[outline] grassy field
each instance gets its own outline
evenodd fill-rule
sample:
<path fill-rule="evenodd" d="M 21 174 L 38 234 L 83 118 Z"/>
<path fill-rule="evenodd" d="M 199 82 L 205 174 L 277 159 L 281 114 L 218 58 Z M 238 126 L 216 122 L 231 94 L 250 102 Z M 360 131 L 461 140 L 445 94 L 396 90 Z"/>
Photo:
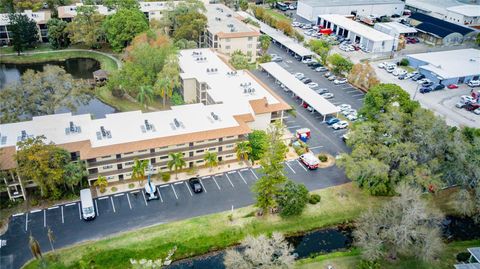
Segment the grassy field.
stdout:
<path fill-rule="evenodd" d="M 275 9 L 265 9 L 265 13 L 266 13 L 270 15 L 276 19 L 279 20 L 285 20 L 289 22 L 290 24 L 292 21 L 293 20 L 282 13 L 278 11 Z"/>
<path fill-rule="evenodd" d="M 52 50 L 52 49 L 49 44 L 43 43 L 42 44 L 38 44 L 37 47 L 33 48 L 34 49 L 29 49 L 26 51 L 24 52 L 33 52 L 48 51 Z M 14 51 L 12 46 L 8 46 L 4 47 L 0 47 L 0 54 L 5 54 L 16 53 L 16 51 Z"/>
<path fill-rule="evenodd" d="M 96 60 L 100 62 L 101 68 L 110 72 L 115 71 L 118 67 L 116 62 L 111 58 L 101 54 L 95 52 L 87 51 L 51 51 L 53 52 L 48 52 L 36 54 L 16 56 L 17 55 L 2 56 L 2 63 L 14 63 L 18 64 L 27 63 L 36 63 L 40 62 L 60 60 L 60 61 L 65 60 L 71 58 L 91 58 Z"/>
<path fill-rule="evenodd" d="M 412 259 L 400 259 L 394 262 L 390 262 L 386 261 L 381 263 L 381 268 L 396 269 L 402 269 L 406 268 L 411 269 L 451 269 L 456 262 L 456 253 L 465 252 L 468 247 L 480 246 L 480 240 L 472 240 L 470 241 L 463 241 L 453 242 L 447 245 L 444 250 L 444 253 L 439 260 L 431 263 L 428 263 L 420 260 Z M 361 260 L 360 251 L 354 249 L 347 252 L 337 252 L 298 261 L 296 267 L 300 269 L 304 269 L 327 268 L 328 265 L 332 265 L 336 269 L 355 269 L 356 264 Z"/>
<path fill-rule="evenodd" d="M 99 87 L 95 89 L 95 96 L 104 103 L 109 105 L 113 107 L 117 110 L 122 112 L 127 111 L 141 110 L 145 112 L 146 111 L 144 107 L 144 106 L 139 103 L 133 102 L 129 100 L 123 98 L 119 98 L 112 95 L 110 91 L 105 87 Z"/>
<path fill-rule="evenodd" d="M 176 245 L 178 249 L 173 258 L 177 259 L 193 256 L 228 247 L 239 242 L 248 234 L 270 233 L 274 231 L 278 231 L 288 234 L 292 234 L 351 221 L 369 206 L 375 206 L 388 198 L 372 197 L 361 191 L 351 183 L 321 190 L 314 192 L 321 195 L 322 201 L 316 205 L 309 205 L 302 216 L 291 219 L 283 220 L 277 216 L 259 217 L 254 217 L 255 208 L 249 206 L 233 211 L 233 221 L 229 221 L 230 211 L 211 215 L 194 218 L 127 232 L 105 239 L 83 243 L 75 246 L 57 251 L 58 261 L 49 263 L 49 268 L 77 268 L 79 261 L 93 263 L 99 268 L 126 268 L 129 264 L 129 258 L 144 258 L 153 259 L 164 255 L 170 249 Z M 37 268 L 37 260 L 26 265 L 26 268 Z"/>

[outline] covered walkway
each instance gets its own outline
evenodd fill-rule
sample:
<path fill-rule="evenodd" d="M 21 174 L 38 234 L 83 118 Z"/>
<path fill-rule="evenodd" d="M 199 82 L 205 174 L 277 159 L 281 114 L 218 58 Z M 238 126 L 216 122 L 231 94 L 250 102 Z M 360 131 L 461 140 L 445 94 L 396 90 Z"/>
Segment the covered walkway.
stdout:
<path fill-rule="evenodd" d="M 323 121 L 325 121 L 327 115 L 336 114 L 340 111 L 340 109 L 324 98 L 311 89 L 306 85 L 297 79 L 291 74 L 275 62 L 269 62 L 267 63 L 260 64 L 260 67 L 270 75 L 286 87 L 303 101 L 323 116 Z"/>

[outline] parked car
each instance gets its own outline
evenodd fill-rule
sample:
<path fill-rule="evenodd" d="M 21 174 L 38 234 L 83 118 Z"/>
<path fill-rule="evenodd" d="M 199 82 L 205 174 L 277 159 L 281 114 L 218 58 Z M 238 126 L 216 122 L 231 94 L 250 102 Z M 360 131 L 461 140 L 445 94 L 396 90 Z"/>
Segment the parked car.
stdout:
<path fill-rule="evenodd" d="M 445 89 L 445 85 L 441 84 L 436 84 L 438 85 L 434 85 L 432 88 L 433 91 L 436 91 Z"/>
<path fill-rule="evenodd" d="M 302 60 L 302 63 L 307 64 L 311 62 L 314 62 L 314 60 L 310 58 L 309 58 Z"/>
<path fill-rule="evenodd" d="M 357 112 L 355 109 L 353 109 L 349 108 L 351 109 L 346 109 L 341 111 L 341 113 L 345 116 L 349 115 L 350 114 L 355 114 L 356 116 Z"/>
<path fill-rule="evenodd" d="M 316 62 L 315 62 L 311 64 L 307 64 L 309 65 L 311 69 L 315 69 L 322 66 L 320 63 Z"/>
<path fill-rule="evenodd" d="M 420 84 L 424 87 L 428 87 L 433 86 L 433 82 L 428 80 L 428 79 Z"/>
<path fill-rule="evenodd" d="M 307 111 L 312 112 L 314 112 L 314 110 L 311 106 L 307 106 Z"/>
<path fill-rule="evenodd" d="M 347 110 L 351 109 L 351 105 L 347 104 L 342 104 L 338 106 L 341 111 L 346 110 Z"/>
<path fill-rule="evenodd" d="M 419 91 L 420 93 L 424 94 L 432 91 L 432 88 L 430 87 L 421 87 Z"/>
<path fill-rule="evenodd" d="M 324 77 L 328 77 L 327 78 L 331 76 L 332 75 L 334 74 L 331 72 L 326 72 L 324 75 Z"/>
<path fill-rule="evenodd" d="M 389 67 L 386 67 L 386 71 L 389 73 L 393 73 L 396 69 L 396 67 L 391 66 L 387 66 Z"/>
<path fill-rule="evenodd" d="M 283 58 L 279 56 L 274 56 L 276 57 L 272 57 L 271 60 L 273 62 L 279 62 L 283 61 Z"/>
<path fill-rule="evenodd" d="M 480 108 L 478 108 L 474 110 L 473 113 L 477 115 L 480 115 Z"/>
<path fill-rule="evenodd" d="M 302 81 L 305 85 L 306 84 L 311 83 L 313 81 L 309 78 L 307 78 Z"/>
<path fill-rule="evenodd" d="M 344 129 L 348 127 L 348 125 L 349 125 L 347 121 L 340 121 L 332 125 L 332 128 L 335 130 Z"/>
<path fill-rule="evenodd" d="M 408 74 L 406 73 L 403 74 L 398 76 L 399 81 L 400 80 L 402 80 L 406 79 Z"/>
<path fill-rule="evenodd" d="M 480 80 L 471 80 L 466 84 L 470 87 L 479 87 L 480 85 Z"/>
<path fill-rule="evenodd" d="M 465 107 L 465 103 L 461 101 L 457 102 L 455 105 L 455 107 L 460 108 L 464 108 Z"/>
<path fill-rule="evenodd" d="M 329 81 L 334 81 L 337 77 L 334 75 L 332 75 L 327 78 Z"/>
<path fill-rule="evenodd" d="M 338 118 L 334 117 L 331 118 L 326 121 L 327 126 L 328 125 L 332 125 L 340 121 Z"/>
<path fill-rule="evenodd" d="M 314 71 L 319 72 L 323 72 L 328 71 L 328 68 L 324 67 L 325 66 L 321 66 L 314 69 L 316 70 Z"/>
<path fill-rule="evenodd" d="M 458 87 L 458 85 L 456 84 L 450 84 L 446 87 L 449 89 L 457 89 Z"/>
<path fill-rule="evenodd" d="M 468 103 L 465 105 L 465 109 L 468 111 L 473 111 L 479 108 L 480 108 L 480 104 L 478 103 Z"/>
<path fill-rule="evenodd" d="M 350 114 L 345 117 L 349 120 L 352 121 L 358 120 L 357 119 L 357 114 Z"/>
<path fill-rule="evenodd" d="M 386 62 L 381 62 L 383 63 L 379 63 L 377 66 L 378 68 L 385 69 L 387 64 L 389 63 Z"/>
<path fill-rule="evenodd" d="M 413 81 L 417 81 L 425 78 L 426 77 L 422 74 L 416 74 L 418 75 L 414 75 L 412 78 Z"/>
<path fill-rule="evenodd" d="M 190 178 L 188 181 L 190 186 L 194 193 L 199 193 L 203 191 L 202 185 L 197 177 L 193 177 L 195 178 Z"/>
<path fill-rule="evenodd" d="M 330 99 L 334 97 L 334 94 L 332 93 L 328 93 L 330 92 L 322 94 L 321 95 L 322 97 L 326 99 Z"/>
<path fill-rule="evenodd" d="M 392 74 L 395 76 L 403 75 L 407 73 L 407 71 L 401 68 L 396 68 L 393 72 Z"/>
<path fill-rule="evenodd" d="M 328 93 L 329 92 L 326 88 L 323 88 L 315 90 L 316 93 L 321 94 Z"/>
<path fill-rule="evenodd" d="M 300 155 L 299 159 L 309 170 L 317 169 L 320 162 L 316 155 L 310 151 Z"/>
<path fill-rule="evenodd" d="M 318 83 L 312 82 L 311 82 L 307 84 L 308 87 L 313 89 L 314 88 L 318 87 Z"/>
<path fill-rule="evenodd" d="M 461 96 L 460 97 L 460 101 L 464 103 L 470 103 L 475 102 L 475 99 L 471 96 L 467 95 L 463 95 Z"/>
<path fill-rule="evenodd" d="M 296 73 L 294 74 L 295 78 L 300 79 L 300 80 L 304 78 L 306 76 L 302 73 Z"/>
<path fill-rule="evenodd" d="M 334 80 L 334 84 L 339 85 L 339 84 L 343 84 L 347 83 L 347 79 L 345 78 L 338 78 Z"/>
<path fill-rule="evenodd" d="M 418 74 L 418 72 L 417 71 L 413 71 L 415 72 L 407 73 L 405 79 L 409 79 Z"/>

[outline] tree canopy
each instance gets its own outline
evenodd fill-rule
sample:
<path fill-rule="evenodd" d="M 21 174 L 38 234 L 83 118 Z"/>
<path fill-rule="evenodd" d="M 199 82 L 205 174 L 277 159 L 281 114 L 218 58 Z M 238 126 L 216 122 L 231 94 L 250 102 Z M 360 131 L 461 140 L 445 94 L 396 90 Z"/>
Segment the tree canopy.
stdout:
<path fill-rule="evenodd" d="M 237 50 L 232 53 L 232 54 L 229 61 L 232 66 L 236 69 L 238 70 L 243 69 L 248 69 L 249 67 L 250 57 L 246 55 L 239 50 Z"/>
<path fill-rule="evenodd" d="M 250 160 L 254 161 L 259 160 L 266 150 L 268 143 L 268 137 L 266 132 L 262 130 L 255 130 L 249 134 L 248 135 L 248 139 L 250 147 L 251 147 Z"/>
<path fill-rule="evenodd" d="M 66 21 L 60 20 L 61 19 L 52 18 L 47 22 L 48 32 L 49 42 L 52 48 L 56 49 L 61 48 L 68 46 L 69 38 L 68 40 L 67 25 L 68 25 Z"/>
<path fill-rule="evenodd" d="M 320 61 L 322 65 L 326 65 L 327 63 L 327 59 L 331 49 L 331 44 L 324 40 L 319 40 L 311 39 L 308 44 L 312 51 L 313 51 L 320 56 Z"/>
<path fill-rule="evenodd" d="M 111 15 L 109 15 L 103 23 L 104 30 L 106 34 L 107 39 L 111 46 L 113 50 L 118 52 L 128 45 L 136 35 L 147 30 L 149 28 L 148 24 L 147 19 L 143 13 L 138 9 L 121 8 Z"/>
<path fill-rule="evenodd" d="M 173 6 L 173 5 L 164 13 L 159 26 L 162 30 L 176 41 L 182 40 L 193 41 L 198 43 L 200 35 L 204 32 L 207 25 L 207 18 L 203 13 L 206 9 L 202 2 L 197 0 L 189 0 L 187 1 L 183 1 Z"/>
<path fill-rule="evenodd" d="M 82 6 L 77 8 L 77 14 L 73 20 L 73 21 L 68 24 L 67 29 L 71 43 L 79 43 L 84 45 L 90 48 L 98 48 L 105 39 L 105 32 L 102 26 L 105 17 L 96 11 L 96 7 L 92 6 Z"/>
<path fill-rule="evenodd" d="M 307 189 L 304 184 L 298 184 L 292 181 L 288 181 L 278 195 L 277 200 L 279 206 L 280 212 L 280 216 L 285 217 L 297 216 L 301 214 L 305 208 L 308 201 L 308 196 L 309 194 Z"/>
<path fill-rule="evenodd" d="M 8 28 L 10 32 L 10 36 L 12 45 L 14 50 L 17 51 L 18 55 L 23 51 L 34 46 L 38 41 L 38 32 L 37 27 L 35 21 L 29 18 L 23 14 L 13 13 L 9 14 L 9 18 L 10 24 Z"/>
<path fill-rule="evenodd" d="M 348 74 L 352 68 L 353 67 L 353 63 L 348 59 L 337 53 L 335 53 L 327 57 L 327 60 L 332 67 L 332 72 L 338 75 Z"/>

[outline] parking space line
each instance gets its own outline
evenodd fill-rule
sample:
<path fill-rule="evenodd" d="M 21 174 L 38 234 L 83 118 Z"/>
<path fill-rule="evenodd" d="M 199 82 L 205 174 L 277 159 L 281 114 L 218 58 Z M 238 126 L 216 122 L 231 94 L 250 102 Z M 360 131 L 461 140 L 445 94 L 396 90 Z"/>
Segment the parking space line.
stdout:
<path fill-rule="evenodd" d="M 302 126 L 299 125 L 295 125 L 293 126 L 286 127 L 289 129 L 292 128 L 298 128 Z"/>
<path fill-rule="evenodd" d="M 64 216 L 63 207 L 61 207 L 61 213 L 62 221 L 62 225 L 64 222 Z"/>
<path fill-rule="evenodd" d="M 168 187 L 170 185 L 168 184 L 163 184 L 165 185 L 160 185 L 160 188 Z"/>
<path fill-rule="evenodd" d="M 346 91 L 348 93 L 358 92 L 358 90 L 354 89 Z"/>
<path fill-rule="evenodd" d="M 202 179 L 206 179 L 211 177 L 209 176 L 206 176 L 202 177 Z"/>
<path fill-rule="evenodd" d="M 124 194 L 125 193 L 121 193 L 113 195 L 116 197 L 123 196 Z"/>
<path fill-rule="evenodd" d="M 26 214 L 25 227 L 25 231 L 28 231 L 28 211 Z"/>
<path fill-rule="evenodd" d="M 217 186 L 217 187 L 220 191 L 221 189 L 219 185 L 214 176 L 212 178 Z"/>
<path fill-rule="evenodd" d="M 356 99 L 356 100 L 363 101 L 364 98 L 363 97 L 361 98 Z"/>
<path fill-rule="evenodd" d="M 159 197 L 162 203 L 163 203 L 163 199 L 161 195 L 160 189 L 161 188 L 157 187 L 159 195 Z"/>
<path fill-rule="evenodd" d="M 228 175 L 229 174 L 225 174 L 232 187 L 234 188 L 234 186 Z"/>
<path fill-rule="evenodd" d="M 184 182 L 178 182 L 174 183 L 174 185 L 184 184 L 182 183 Z"/>
<path fill-rule="evenodd" d="M 34 213 L 36 213 L 42 211 L 39 209 L 37 210 L 33 210 L 29 212 L 33 214 Z"/>
<path fill-rule="evenodd" d="M 312 149 L 315 149 L 325 147 L 323 146 L 316 146 L 314 147 L 309 147 L 310 151 Z"/>
<path fill-rule="evenodd" d="M 78 203 L 79 214 L 79 218 L 81 221 L 82 217 L 81 214 L 81 210 L 80 203 Z"/>
<path fill-rule="evenodd" d="M 229 171 L 228 174 L 232 174 L 238 172 L 236 171 Z"/>
<path fill-rule="evenodd" d="M 76 204 L 77 203 L 70 203 L 68 204 L 64 205 L 66 206 L 72 206 Z"/>
<path fill-rule="evenodd" d="M 248 168 L 244 168 L 244 169 L 239 170 L 242 172 L 249 170 Z"/>
<path fill-rule="evenodd" d="M 307 171 L 307 170 L 303 164 L 301 163 L 300 162 L 297 158 L 296 161 L 299 165 L 301 167 L 306 171 Z"/>
<path fill-rule="evenodd" d="M 334 130 L 333 133 L 337 133 L 346 131 L 346 129 L 342 129 L 338 130 Z"/>
<path fill-rule="evenodd" d="M 294 169 L 293 171 L 293 169 L 288 162 L 285 162 L 285 163 L 290 169 L 295 175 L 296 173 Z"/>
<path fill-rule="evenodd" d="M 173 185 L 171 183 L 170 187 L 171 186 L 177 200 L 178 200 L 178 197 Z"/>
<path fill-rule="evenodd" d="M 111 197 L 110 195 L 112 206 L 114 213 L 116 212 L 114 203 L 112 195 Z"/>
<path fill-rule="evenodd" d="M 44 215 L 43 213 L 44 217 L 44 229 L 46 226 L 46 210 L 43 210 Z"/>
<path fill-rule="evenodd" d="M 15 217 L 24 215 L 24 213 L 16 213 L 18 214 L 13 214 L 12 217 Z"/>
<path fill-rule="evenodd" d="M 97 213 L 98 216 L 100 216 L 98 208 L 97 200 L 95 200 L 95 206 Z"/>
<path fill-rule="evenodd" d="M 144 192 L 145 191 L 141 191 L 142 195 L 144 199 L 145 205 L 148 206 L 147 202 Z"/>
<path fill-rule="evenodd" d="M 205 188 L 203 183 L 201 179 L 199 179 L 201 186 L 202 184 L 203 189 L 205 192 L 206 194 L 207 192 L 206 188 Z"/>
<path fill-rule="evenodd" d="M 355 94 L 351 96 L 353 97 L 364 96 L 364 94 L 362 93 L 360 94 Z"/>
<path fill-rule="evenodd" d="M 132 208 L 130 200 L 128 193 L 127 192 L 126 198 L 127 196 L 127 200 L 130 208 L 131 210 Z"/>
<path fill-rule="evenodd" d="M 59 207 L 60 206 L 56 206 L 48 208 L 48 210 L 58 209 Z"/>
<path fill-rule="evenodd" d="M 101 200 L 108 199 L 108 196 L 102 196 L 104 197 L 99 197 L 98 200 Z"/>
<path fill-rule="evenodd" d="M 190 195 L 193 196 L 192 192 L 191 191 L 189 186 L 185 180 L 184 182 L 186 186 L 189 191 Z"/>
<path fill-rule="evenodd" d="M 246 181 L 242 175 L 241 173 L 238 173 L 245 184 L 248 185 Z"/>
<path fill-rule="evenodd" d="M 250 169 L 250 170 L 256 179 L 258 180 L 258 177 L 252 169 Z"/>

